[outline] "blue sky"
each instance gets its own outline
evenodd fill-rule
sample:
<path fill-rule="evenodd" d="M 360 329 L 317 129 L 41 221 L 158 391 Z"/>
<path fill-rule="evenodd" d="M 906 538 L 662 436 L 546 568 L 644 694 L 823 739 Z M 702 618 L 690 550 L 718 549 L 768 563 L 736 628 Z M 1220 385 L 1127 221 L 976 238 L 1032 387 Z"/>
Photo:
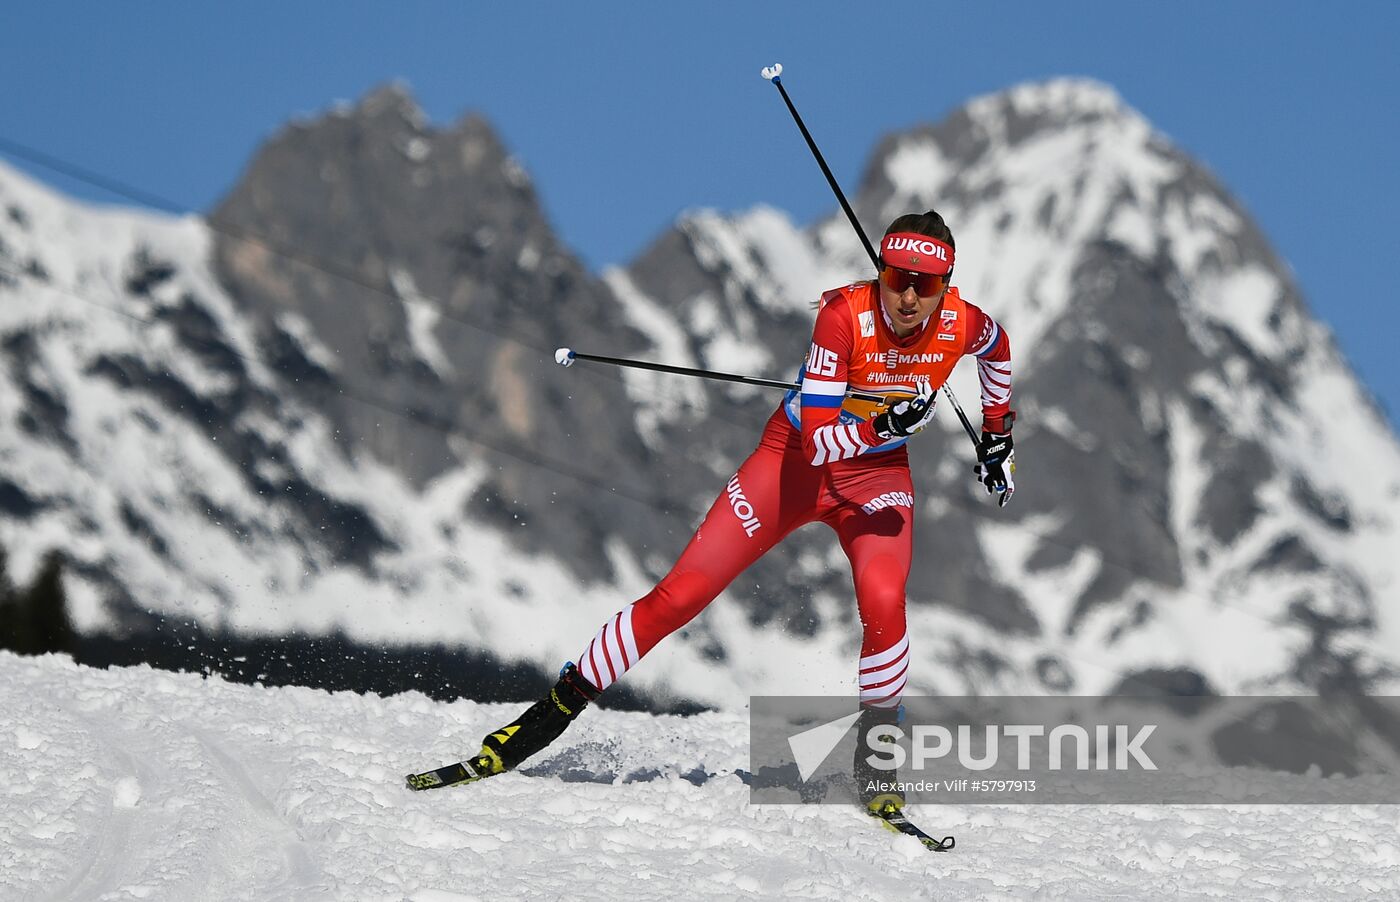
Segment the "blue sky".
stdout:
<path fill-rule="evenodd" d="M 257 145 L 293 116 L 313 114 L 395 77 L 406 81 L 431 119 L 443 125 L 472 110 L 484 115 L 526 165 L 560 234 L 594 268 L 629 260 L 687 207 L 742 209 L 761 202 L 786 210 L 803 224 L 836 208 L 774 90 L 757 75 L 762 65 L 782 61 L 787 85 L 839 180 L 852 192 L 879 136 L 940 118 L 968 98 L 1027 80 L 1078 74 L 1107 82 L 1177 144 L 1209 166 L 1249 209 L 1293 269 L 1315 313 L 1335 330 L 1342 348 L 1394 419 L 1400 412 L 1400 304 L 1389 264 L 1400 260 L 1400 67 L 1394 51 L 1400 4 L 1356 2 L 1320 14 L 1316 4 L 1247 2 L 1165 4 L 1067 3 L 814 3 L 500 3 L 262 2 L 210 5 L 171 2 L 30 4 L 6 9 L 0 42 L 0 141 L 18 142 L 196 210 L 207 210 L 235 182 Z M 120 199 L 3 153 L 8 161 L 77 197 L 121 203 Z"/>

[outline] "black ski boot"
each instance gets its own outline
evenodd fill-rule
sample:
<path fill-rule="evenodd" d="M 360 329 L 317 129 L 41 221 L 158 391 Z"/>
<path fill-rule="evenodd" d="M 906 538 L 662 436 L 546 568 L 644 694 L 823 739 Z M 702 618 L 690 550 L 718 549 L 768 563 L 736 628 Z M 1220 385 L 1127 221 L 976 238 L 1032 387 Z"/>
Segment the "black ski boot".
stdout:
<path fill-rule="evenodd" d="M 514 769 L 528 758 L 552 743 L 599 693 L 579 672 L 571 661 L 561 671 L 559 680 L 544 698 L 534 704 L 513 722 L 494 731 L 485 737 L 479 755 L 470 762 L 485 777 Z"/>
<path fill-rule="evenodd" d="M 857 741 L 853 765 L 853 772 L 857 797 L 871 816 L 888 817 L 890 813 L 896 813 L 904 806 L 904 798 L 901 792 L 879 785 L 897 782 L 897 771 L 877 769 L 865 759 L 871 754 L 866 738 L 869 731 L 876 726 L 897 725 L 900 719 L 901 708 L 862 707 L 858 725 Z"/>
<path fill-rule="evenodd" d="M 456 763 L 421 773 L 408 774 L 405 779 L 408 787 L 416 791 L 460 785 L 503 773 L 514 768 L 557 738 L 599 692 L 580 673 L 571 661 L 561 670 L 559 680 L 546 696 L 528 709 L 516 720 L 485 737 L 480 752 L 475 756 Z"/>

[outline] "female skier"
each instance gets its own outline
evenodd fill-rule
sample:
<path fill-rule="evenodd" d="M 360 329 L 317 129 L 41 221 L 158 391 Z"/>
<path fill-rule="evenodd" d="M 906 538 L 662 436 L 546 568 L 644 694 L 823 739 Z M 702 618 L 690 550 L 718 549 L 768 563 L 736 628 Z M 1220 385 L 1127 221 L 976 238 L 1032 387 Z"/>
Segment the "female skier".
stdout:
<path fill-rule="evenodd" d="M 648 593 L 607 620 L 574 662 L 566 664 L 556 685 L 518 719 L 484 737 L 480 754 L 464 763 L 452 783 L 510 771 L 558 737 L 581 711 L 668 635 L 688 622 L 748 567 L 799 526 L 819 520 L 831 526 L 850 562 L 864 639 L 857 668 L 863 729 L 895 721 L 910 662 L 905 610 L 905 586 L 911 563 L 914 495 L 905 442 L 932 421 L 938 390 L 963 354 L 977 356 L 983 415 L 976 476 L 1003 506 L 1014 493 L 1009 339 L 1003 329 L 950 285 L 955 253 L 953 236 L 940 215 L 931 211 L 897 217 L 882 236 L 879 278 L 831 290 L 823 294 L 799 390 L 790 392 L 768 421 L 758 445 L 718 497 L 672 570 Z M 899 399 L 886 407 L 846 398 L 848 388 Z M 901 799 L 865 792 L 866 780 L 857 772 L 862 799 L 873 810 Z"/>

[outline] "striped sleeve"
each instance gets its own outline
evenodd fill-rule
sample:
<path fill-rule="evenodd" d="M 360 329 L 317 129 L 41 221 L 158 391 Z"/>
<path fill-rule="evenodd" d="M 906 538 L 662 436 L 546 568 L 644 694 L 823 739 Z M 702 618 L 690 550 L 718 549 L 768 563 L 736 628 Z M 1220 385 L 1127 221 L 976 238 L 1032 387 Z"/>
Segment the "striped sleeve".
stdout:
<path fill-rule="evenodd" d="M 1003 432 L 1002 419 L 1011 409 L 1012 374 L 1009 336 L 997 322 L 974 305 L 967 304 L 969 315 L 968 342 L 963 352 L 977 357 L 984 430 L 990 432 Z"/>
<path fill-rule="evenodd" d="M 821 466 L 830 462 L 855 457 L 871 447 L 861 439 L 857 426 L 839 424 L 839 415 L 847 387 L 848 363 L 854 348 L 854 343 L 847 299 L 842 295 L 825 303 L 818 314 L 801 386 L 801 428 L 804 451 L 812 466 Z"/>

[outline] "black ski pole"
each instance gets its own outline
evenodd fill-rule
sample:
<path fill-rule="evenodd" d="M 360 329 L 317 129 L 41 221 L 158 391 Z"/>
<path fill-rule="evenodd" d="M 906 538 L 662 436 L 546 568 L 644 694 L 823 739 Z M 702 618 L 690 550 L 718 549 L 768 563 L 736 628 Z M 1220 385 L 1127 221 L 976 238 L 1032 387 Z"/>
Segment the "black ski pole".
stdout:
<path fill-rule="evenodd" d="M 772 67 L 763 67 L 761 75 L 775 85 L 852 226 L 855 230 L 872 262 L 878 270 L 880 266 L 878 256 L 815 142 L 781 82 L 782 65 L 776 62 Z M 954 409 L 963 427 L 974 445 L 978 444 L 978 436 L 949 386 L 945 383 L 942 388 Z"/>
<path fill-rule="evenodd" d="M 797 382 L 788 382 L 679 366 L 577 352 L 567 347 L 561 347 L 555 351 L 555 362 L 567 368 L 576 360 L 584 360 L 616 366 L 650 370 L 660 372 L 788 390 L 801 390 Z M 883 404 L 889 403 L 890 398 L 882 394 L 852 390 L 846 393 L 847 397 Z"/>

